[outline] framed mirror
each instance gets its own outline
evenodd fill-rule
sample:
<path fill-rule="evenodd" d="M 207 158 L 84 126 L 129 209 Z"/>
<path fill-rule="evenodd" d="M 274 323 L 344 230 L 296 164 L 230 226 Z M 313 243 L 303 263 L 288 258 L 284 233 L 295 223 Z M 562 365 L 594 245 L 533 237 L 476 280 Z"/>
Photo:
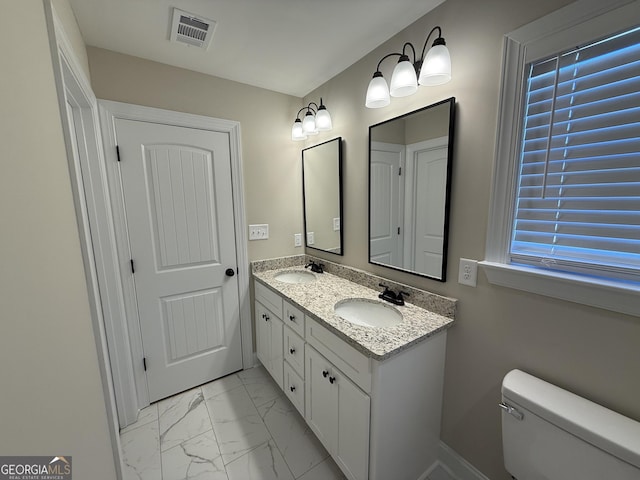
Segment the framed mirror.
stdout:
<path fill-rule="evenodd" d="M 446 281 L 446 271 L 449 210 L 454 129 L 455 101 L 454 97 L 369 127 L 369 262 L 442 281 Z"/>
<path fill-rule="evenodd" d="M 305 239 L 306 247 L 340 255 L 343 255 L 342 202 L 342 139 L 340 137 L 302 150 L 303 176 L 303 196 Z"/>

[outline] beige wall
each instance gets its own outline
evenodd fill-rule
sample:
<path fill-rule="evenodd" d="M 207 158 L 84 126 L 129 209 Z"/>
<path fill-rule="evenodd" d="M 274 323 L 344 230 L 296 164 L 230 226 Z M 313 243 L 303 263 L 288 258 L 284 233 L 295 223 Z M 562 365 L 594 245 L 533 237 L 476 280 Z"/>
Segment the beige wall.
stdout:
<path fill-rule="evenodd" d="M 241 123 L 242 150 L 246 204 L 246 219 L 248 224 L 270 224 L 270 240 L 249 241 L 249 256 L 251 260 L 304 253 L 301 247 L 294 248 L 294 233 L 302 233 L 302 201 L 301 156 L 299 145 L 291 141 L 291 128 L 302 99 L 262 89 L 106 50 L 90 47 L 88 51 L 93 90 L 98 98 L 196 114 L 236 121 Z"/>
<path fill-rule="evenodd" d="M 483 259 L 495 139 L 503 35 L 566 4 L 567 0 L 447 0 L 444 4 L 305 98 L 307 102 L 322 97 L 332 115 L 335 129 L 316 141 L 340 135 L 345 139 L 345 257 L 322 256 L 419 287 L 460 299 L 456 321 L 448 335 L 442 439 L 493 480 L 509 479 L 502 465 L 499 402 L 501 378 L 512 368 L 521 368 L 640 421 L 640 362 L 637 355 L 640 342 L 640 319 L 488 284 L 483 273 L 479 273 L 478 288 L 470 288 L 456 283 L 459 257 Z M 453 177 L 448 282 L 441 283 L 367 264 L 367 126 L 452 96 L 458 99 Z M 367 85 L 379 60 L 386 53 L 399 50 L 406 40 L 421 47 L 430 29 L 440 24 L 452 57 L 453 81 L 439 87 L 421 87 L 415 96 L 392 100 L 391 106 L 377 110 L 369 110 L 363 107 Z M 388 80 L 394 62 L 382 64 Z"/>
<path fill-rule="evenodd" d="M 74 478 L 114 479 L 115 471 L 91 319 L 68 168 L 55 87 L 43 1 L 13 0 L 0 17 L 0 61 L 4 68 L 0 80 L 0 160 L 2 167 L 0 178 L 0 366 L 0 451 L 2 455 L 69 455 L 73 456 Z"/>

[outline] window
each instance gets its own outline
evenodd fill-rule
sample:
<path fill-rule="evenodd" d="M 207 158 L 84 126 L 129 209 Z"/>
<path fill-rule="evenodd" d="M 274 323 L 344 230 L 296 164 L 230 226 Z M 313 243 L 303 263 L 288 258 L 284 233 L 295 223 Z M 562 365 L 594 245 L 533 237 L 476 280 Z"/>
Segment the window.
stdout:
<path fill-rule="evenodd" d="M 489 279 L 493 283 L 640 316 L 640 185 L 640 25 L 640 1 L 613 0 L 606 6 L 595 0 L 580 0 L 506 36 L 495 169 L 485 262 L 481 262 Z"/>
<path fill-rule="evenodd" d="M 640 280 L 640 27 L 528 65 L 520 164 L 510 256 L 511 262 L 607 277 Z"/>

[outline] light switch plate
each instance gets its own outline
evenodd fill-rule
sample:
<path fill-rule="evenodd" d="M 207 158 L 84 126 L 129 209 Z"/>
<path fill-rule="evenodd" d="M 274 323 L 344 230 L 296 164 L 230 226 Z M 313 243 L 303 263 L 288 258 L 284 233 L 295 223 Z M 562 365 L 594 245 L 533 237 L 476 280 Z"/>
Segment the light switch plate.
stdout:
<path fill-rule="evenodd" d="M 313 245 L 315 241 L 314 236 L 314 232 L 307 232 L 307 245 Z"/>
<path fill-rule="evenodd" d="M 340 229 L 340 219 L 339 217 L 337 218 L 333 218 L 333 231 L 339 231 Z"/>
<path fill-rule="evenodd" d="M 463 258 L 460 258 L 459 269 L 459 275 L 458 282 L 461 284 L 467 285 L 472 287 L 476 287 L 477 283 L 477 261 Z"/>
<path fill-rule="evenodd" d="M 300 233 L 296 233 L 298 234 L 294 234 L 294 246 L 297 247 L 301 247 L 302 245 L 302 234 Z"/>
<path fill-rule="evenodd" d="M 269 238 L 269 224 L 257 224 L 255 225 L 249 225 L 249 240 L 264 240 Z"/>

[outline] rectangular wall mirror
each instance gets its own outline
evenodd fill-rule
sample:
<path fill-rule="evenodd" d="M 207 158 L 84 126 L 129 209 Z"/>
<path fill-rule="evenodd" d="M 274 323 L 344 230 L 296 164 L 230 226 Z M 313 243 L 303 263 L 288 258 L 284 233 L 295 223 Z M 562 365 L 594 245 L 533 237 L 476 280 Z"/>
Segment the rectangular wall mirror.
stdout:
<path fill-rule="evenodd" d="M 339 137 L 332 140 L 302 150 L 303 176 L 303 188 L 305 243 L 307 247 L 343 256 L 342 201 L 342 139 Z"/>
<path fill-rule="evenodd" d="M 455 97 L 443 101 L 378 124 L 369 127 L 369 262 L 431 278 L 441 281 L 446 281 L 447 242 L 451 173 L 453 149 Z"/>

